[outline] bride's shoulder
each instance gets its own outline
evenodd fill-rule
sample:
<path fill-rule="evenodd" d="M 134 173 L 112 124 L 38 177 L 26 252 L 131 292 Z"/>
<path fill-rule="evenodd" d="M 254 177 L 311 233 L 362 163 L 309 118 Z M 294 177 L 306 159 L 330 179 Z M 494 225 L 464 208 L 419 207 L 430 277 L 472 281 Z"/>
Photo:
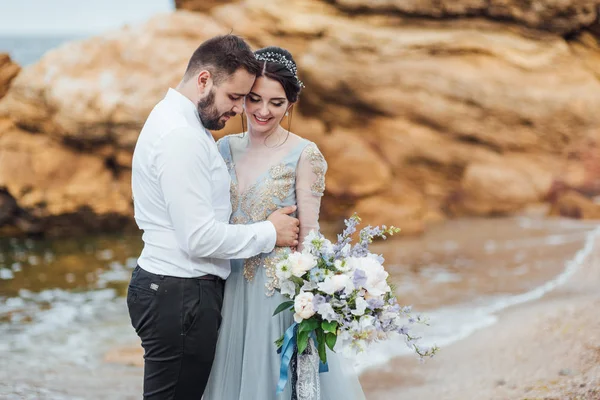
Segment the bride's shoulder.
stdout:
<path fill-rule="evenodd" d="M 217 140 L 217 145 L 219 145 L 222 143 L 227 143 L 234 144 L 244 139 L 245 135 L 245 133 L 238 133 L 234 134 L 229 134 L 224 136 Z"/>
<path fill-rule="evenodd" d="M 243 139 L 247 133 L 243 132 L 242 133 L 238 133 L 230 134 L 224 136 L 218 141 L 223 140 L 236 140 Z"/>
<path fill-rule="evenodd" d="M 316 143 L 300 136 L 294 133 L 290 132 L 291 146 L 299 146 L 301 149 L 301 156 L 300 158 L 304 160 L 309 159 L 312 161 L 325 161 L 323 156 Z"/>
<path fill-rule="evenodd" d="M 303 144 L 306 146 L 312 146 L 317 147 L 317 145 L 313 142 L 303 137 L 292 132 L 289 133 L 292 144 Z"/>
<path fill-rule="evenodd" d="M 291 132 L 290 133 L 290 137 L 293 138 L 294 142 L 295 143 L 299 144 L 303 144 L 305 149 L 309 149 L 309 148 L 318 150 L 318 145 L 314 142 L 310 140 L 298 135 Z"/>
<path fill-rule="evenodd" d="M 326 166 L 327 164 L 325 159 L 317 144 L 307 139 L 302 138 L 305 144 L 302 148 L 302 151 L 300 157 L 300 162 L 307 162 L 314 166 L 319 165 L 323 168 L 327 168 Z"/>
<path fill-rule="evenodd" d="M 242 132 L 240 133 L 231 134 L 224 136 L 233 140 L 244 139 L 246 135 L 246 132 Z"/>

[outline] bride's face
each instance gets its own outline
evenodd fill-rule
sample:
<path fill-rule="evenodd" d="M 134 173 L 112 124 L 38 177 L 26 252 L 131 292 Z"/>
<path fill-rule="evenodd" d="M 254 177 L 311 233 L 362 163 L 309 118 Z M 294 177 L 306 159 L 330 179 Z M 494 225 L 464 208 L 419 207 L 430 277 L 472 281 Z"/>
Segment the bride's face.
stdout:
<path fill-rule="evenodd" d="M 289 104 L 282 86 L 279 82 L 265 77 L 259 77 L 256 80 L 250 92 L 245 99 L 245 109 L 248 121 L 254 132 L 258 133 L 270 131 L 277 127 L 283 118 L 288 108 Z"/>

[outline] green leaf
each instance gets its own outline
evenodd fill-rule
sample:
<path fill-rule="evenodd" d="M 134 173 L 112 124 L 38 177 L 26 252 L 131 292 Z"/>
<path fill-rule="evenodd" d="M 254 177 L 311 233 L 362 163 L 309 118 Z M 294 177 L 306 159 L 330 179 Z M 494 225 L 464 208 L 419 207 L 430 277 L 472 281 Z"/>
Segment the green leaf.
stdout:
<path fill-rule="evenodd" d="M 282 336 L 279 338 L 274 342 L 277 349 L 281 348 L 283 344 L 284 340 L 284 336 Z"/>
<path fill-rule="evenodd" d="M 294 305 L 294 301 L 287 301 L 283 303 L 282 303 L 278 306 L 273 314 L 273 316 L 274 316 L 287 309 L 289 309 Z"/>
<path fill-rule="evenodd" d="M 325 334 L 322 329 L 320 329 L 320 328 L 316 330 L 317 342 L 317 347 L 319 355 L 321 362 L 325 363 L 327 362 L 326 347 L 325 338 Z"/>
<path fill-rule="evenodd" d="M 318 343 L 323 342 L 324 340 L 324 332 L 321 328 L 317 328 L 315 331 L 316 335 L 316 339 Z"/>
<path fill-rule="evenodd" d="M 309 336 L 309 332 L 303 331 L 305 332 L 299 332 L 297 338 L 297 344 L 298 354 L 302 354 L 306 349 L 308 345 Z"/>
<path fill-rule="evenodd" d="M 323 344 L 325 341 L 325 334 L 321 328 L 317 328 L 315 331 L 316 335 L 317 348 L 322 342 Z"/>
<path fill-rule="evenodd" d="M 297 285 L 301 287 L 304 285 L 305 281 L 300 277 L 293 276 L 289 279 Z"/>
<path fill-rule="evenodd" d="M 302 321 L 299 328 L 299 332 L 310 332 L 316 329 L 319 325 L 319 321 L 313 318 L 309 319 L 307 319 Z"/>
<path fill-rule="evenodd" d="M 321 325 L 322 328 L 324 332 L 328 332 L 335 333 L 337 332 L 338 323 L 335 321 L 330 322 L 324 321 L 323 321 Z"/>
<path fill-rule="evenodd" d="M 334 351 L 334 348 L 337 341 L 337 337 L 335 334 L 331 333 L 327 333 L 325 339 L 328 347 L 333 351 Z"/>

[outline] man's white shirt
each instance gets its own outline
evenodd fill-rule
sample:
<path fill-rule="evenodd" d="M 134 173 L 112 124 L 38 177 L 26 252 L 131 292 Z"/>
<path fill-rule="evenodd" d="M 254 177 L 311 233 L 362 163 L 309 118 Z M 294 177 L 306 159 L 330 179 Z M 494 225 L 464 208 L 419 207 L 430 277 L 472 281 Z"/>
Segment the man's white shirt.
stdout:
<path fill-rule="evenodd" d="M 230 272 L 230 259 L 241 259 L 272 251 L 276 242 L 276 232 L 272 223 L 266 221 L 248 225 L 229 225 L 231 211 L 230 194 L 230 175 L 211 134 L 202 125 L 196 106 L 186 97 L 174 89 L 170 89 L 164 99 L 157 104 L 150 114 L 139 136 L 133 156 L 132 171 L 132 188 L 136 223 L 143 232 L 144 247 L 138 262 L 139 266 L 153 274 L 181 277 L 195 277 L 210 274 L 226 279 Z"/>

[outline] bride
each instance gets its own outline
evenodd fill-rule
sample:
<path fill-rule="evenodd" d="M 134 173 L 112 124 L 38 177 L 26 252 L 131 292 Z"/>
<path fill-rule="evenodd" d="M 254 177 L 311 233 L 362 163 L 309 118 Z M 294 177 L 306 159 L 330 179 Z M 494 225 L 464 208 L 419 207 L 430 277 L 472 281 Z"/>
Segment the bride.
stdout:
<path fill-rule="evenodd" d="M 267 47 L 254 52 L 262 67 L 262 71 L 245 100 L 245 110 L 248 122 L 248 132 L 227 136 L 218 142 L 218 148 L 227 165 L 231 178 L 232 224 L 247 224 L 265 220 L 271 212 L 283 206 L 296 205 L 300 224 L 299 243 L 311 230 L 319 228 L 318 220 L 321 198 L 324 192 L 327 165 L 321 153 L 315 144 L 292 133 L 280 125 L 283 118 L 290 113 L 304 84 L 298 79 L 296 64 L 290 52 L 278 47 Z M 222 314 L 223 318 L 213 367 L 203 400 L 288 400 L 292 398 L 292 385 L 288 382 L 282 394 L 276 394 L 280 371 L 280 359 L 274 343 L 293 322 L 292 314 L 284 312 L 273 317 L 274 310 L 286 299 L 276 291 L 275 262 L 291 248 L 276 248 L 273 252 L 242 260 L 231 260 L 232 272 L 226 282 Z M 330 351 L 327 356 L 330 371 L 320 374 L 312 389 L 314 393 L 320 393 L 320 400 L 352 400 L 365 398 L 357 377 L 348 363 Z"/>

